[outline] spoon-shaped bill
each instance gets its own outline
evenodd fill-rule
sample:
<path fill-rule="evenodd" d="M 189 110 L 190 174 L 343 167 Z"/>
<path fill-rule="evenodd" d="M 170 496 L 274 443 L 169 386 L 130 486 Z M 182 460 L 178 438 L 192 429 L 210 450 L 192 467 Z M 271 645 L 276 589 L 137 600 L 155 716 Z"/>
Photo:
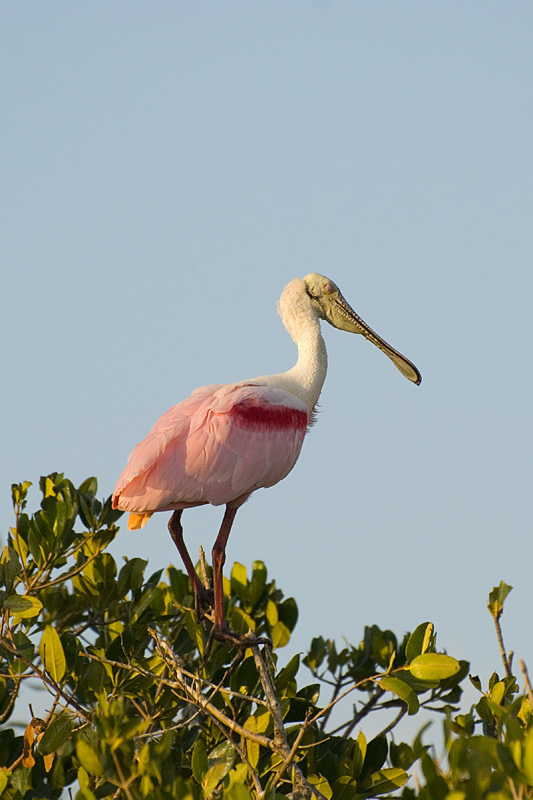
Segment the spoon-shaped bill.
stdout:
<path fill-rule="evenodd" d="M 417 385 L 421 383 L 422 377 L 416 366 L 384 340 L 359 317 L 339 292 L 328 309 L 327 320 L 336 328 L 350 332 L 361 334 L 387 355 L 405 377 Z"/>

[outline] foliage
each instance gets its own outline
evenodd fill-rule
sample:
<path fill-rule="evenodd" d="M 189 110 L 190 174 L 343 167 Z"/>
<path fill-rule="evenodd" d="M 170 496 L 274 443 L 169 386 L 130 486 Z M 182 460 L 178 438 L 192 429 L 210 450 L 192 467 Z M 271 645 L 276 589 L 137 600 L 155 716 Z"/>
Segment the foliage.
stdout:
<path fill-rule="evenodd" d="M 521 697 L 503 641 L 499 622 L 510 587 L 502 583 L 492 591 L 488 601 L 500 642 L 505 676 L 493 675 L 484 691 L 478 678 L 469 677 L 481 697 L 466 714 L 457 707 L 469 665 L 437 650 L 434 626 L 426 621 L 399 639 L 390 631 L 366 626 L 361 643 L 340 648 L 333 641 L 317 636 L 303 660 L 312 683 L 302 681 L 298 654 L 280 669 L 278 650 L 288 642 L 297 620 L 297 605 L 269 580 L 263 562 L 255 561 L 250 577 L 243 565 L 235 564 L 225 586 L 227 617 L 233 630 L 269 636 L 273 649 L 253 647 L 239 653 L 225 643 L 209 642 L 210 621 L 197 622 L 188 577 L 172 566 L 149 575 L 146 560 L 132 557 L 119 566 L 107 549 L 117 533 L 120 513 L 96 499 L 97 480 L 88 479 L 77 489 L 59 473 L 41 479 L 42 507 L 31 517 L 25 512 L 29 482 L 12 486 L 15 521 L 0 559 L 1 619 L 0 659 L 0 795 L 7 800 L 61 797 L 67 788 L 78 800 L 105 798 L 171 800 L 332 797 L 336 800 L 362 800 L 382 795 L 427 800 L 522 798 L 533 797 L 533 724 L 531 720 L 531 688 Z M 440 763 L 431 748 L 422 741 L 426 725 L 411 744 L 395 739 L 402 717 L 424 711 L 443 716 L 446 758 Z M 31 680 L 49 693 L 49 711 L 44 720 L 27 713 L 23 686 Z M 383 714 L 383 731 L 368 741 L 360 725 L 369 714 Z M 16 712 L 24 722 L 5 725 Z"/>

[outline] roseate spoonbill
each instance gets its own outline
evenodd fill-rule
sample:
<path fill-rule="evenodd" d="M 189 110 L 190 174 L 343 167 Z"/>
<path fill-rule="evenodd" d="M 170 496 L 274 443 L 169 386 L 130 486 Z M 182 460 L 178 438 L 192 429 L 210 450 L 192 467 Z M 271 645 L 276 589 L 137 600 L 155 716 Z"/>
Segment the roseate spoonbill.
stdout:
<path fill-rule="evenodd" d="M 295 278 L 284 288 L 278 308 L 282 321 L 298 348 L 297 364 L 285 373 L 263 376 L 233 384 L 208 386 L 196 389 L 191 396 L 166 412 L 143 441 L 133 450 L 114 490 L 113 507 L 130 512 L 128 528 L 139 529 L 155 511 L 174 511 L 167 526 L 182 559 L 193 586 L 196 612 L 199 617 L 208 603 L 213 605 L 212 597 L 199 580 L 184 542 L 181 518 L 184 509 L 205 504 L 225 505 L 223 521 L 212 551 L 214 602 L 214 621 L 211 636 L 240 644 L 242 638 L 229 631 L 225 621 L 223 599 L 223 569 L 226 545 L 237 510 L 256 489 L 274 485 L 291 471 L 297 460 L 326 376 L 327 356 L 319 320 L 325 320 L 338 329 L 362 335 L 384 352 L 406 378 L 418 385 L 422 377 L 414 365 L 375 333 L 350 307 L 333 281 L 319 274 L 309 274 L 305 279 Z"/>

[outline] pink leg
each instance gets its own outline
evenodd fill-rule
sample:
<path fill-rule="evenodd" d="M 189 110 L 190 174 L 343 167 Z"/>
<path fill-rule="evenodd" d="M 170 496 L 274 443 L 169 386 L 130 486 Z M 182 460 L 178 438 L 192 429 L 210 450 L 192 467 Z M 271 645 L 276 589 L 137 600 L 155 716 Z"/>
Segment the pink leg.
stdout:
<path fill-rule="evenodd" d="M 213 605 L 210 593 L 202 584 L 196 572 L 183 538 L 183 529 L 181 523 L 182 510 L 173 512 L 168 524 L 168 528 L 173 541 L 176 546 L 181 557 L 192 584 L 195 602 L 195 609 L 198 619 L 201 619 L 203 615 L 203 607 L 207 607 L 207 605 Z"/>

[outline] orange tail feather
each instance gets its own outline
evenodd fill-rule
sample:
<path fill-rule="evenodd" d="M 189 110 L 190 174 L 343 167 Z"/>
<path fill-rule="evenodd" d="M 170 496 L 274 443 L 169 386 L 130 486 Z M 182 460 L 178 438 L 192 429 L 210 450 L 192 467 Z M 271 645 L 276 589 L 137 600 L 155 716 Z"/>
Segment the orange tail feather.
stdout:
<path fill-rule="evenodd" d="M 151 513 L 137 514 L 132 512 L 129 514 L 128 525 L 128 530 L 137 530 L 143 528 L 148 521 L 152 515 Z"/>

